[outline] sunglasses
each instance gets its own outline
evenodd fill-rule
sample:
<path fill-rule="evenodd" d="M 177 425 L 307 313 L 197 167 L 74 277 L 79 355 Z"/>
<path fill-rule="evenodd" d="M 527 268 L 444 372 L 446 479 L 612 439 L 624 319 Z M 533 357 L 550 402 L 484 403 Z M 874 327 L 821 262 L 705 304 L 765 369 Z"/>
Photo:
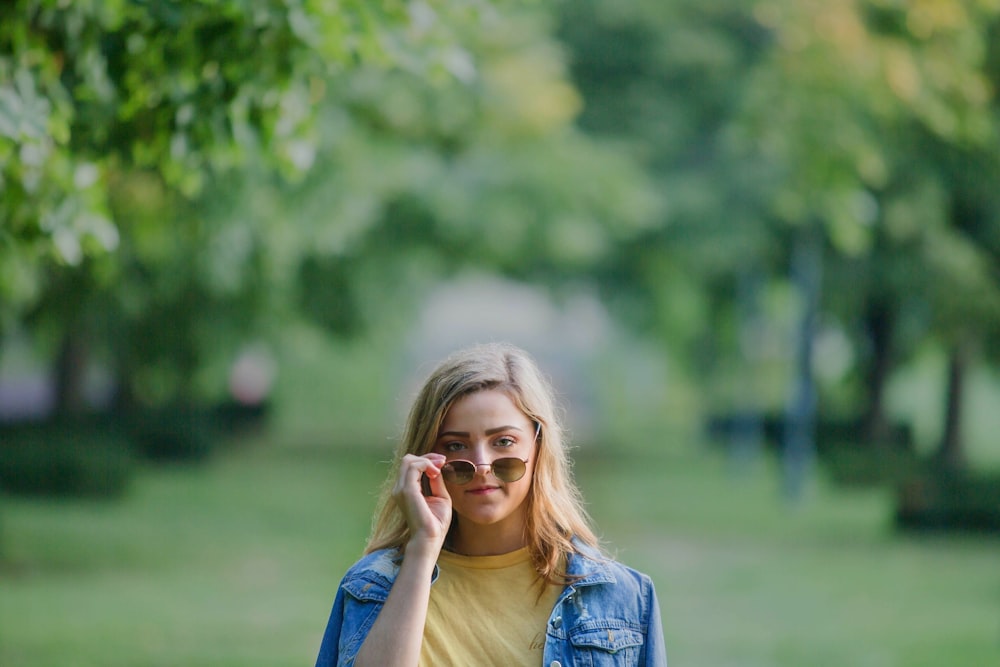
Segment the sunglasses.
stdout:
<path fill-rule="evenodd" d="M 463 485 L 468 484 L 475 476 L 479 467 L 488 466 L 493 475 L 502 482 L 509 483 L 520 480 L 526 473 L 527 460 L 514 457 L 507 457 L 498 459 L 489 464 L 475 464 L 467 460 L 455 460 L 447 462 L 441 468 L 442 478 L 450 484 Z"/>

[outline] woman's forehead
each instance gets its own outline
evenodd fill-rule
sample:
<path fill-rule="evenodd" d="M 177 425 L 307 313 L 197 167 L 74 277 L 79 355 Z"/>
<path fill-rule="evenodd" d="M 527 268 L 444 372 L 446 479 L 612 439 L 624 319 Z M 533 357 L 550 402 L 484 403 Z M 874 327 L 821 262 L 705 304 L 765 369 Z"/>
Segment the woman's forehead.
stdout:
<path fill-rule="evenodd" d="M 480 430 L 492 429 L 504 426 L 510 426 L 521 430 L 534 429 L 534 423 L 516 404 L 506 392 L 495 389 L 491 389 L 468 394 L 455 401 L 446 412 L 440 425 L 439 433 L 455 428 Z"/>

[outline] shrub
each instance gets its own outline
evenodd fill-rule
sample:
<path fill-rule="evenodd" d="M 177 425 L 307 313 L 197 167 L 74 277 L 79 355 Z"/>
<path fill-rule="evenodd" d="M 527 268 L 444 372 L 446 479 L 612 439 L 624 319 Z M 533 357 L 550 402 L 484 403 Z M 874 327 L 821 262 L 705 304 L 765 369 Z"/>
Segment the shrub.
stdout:
<path fill-rule="evenodd" d="M 270 404 L 266 402 L 251 404 L 243 404 L 233 401 L 226 401 L 216 405 L 211 409 L 210 418 L 213 430 L 223 435 L 244 434 L 252 433 L 259 430 L 266 424 L 270 411 Z"/>
<path fill-rule="evenodd" d="M 891 424 L 880 442 L 866 439 L 863 420 L 859 418 L 842 418 L 822 416 L 816 422 L 814 430 L 816 456 L 832 482 L 841 486 L 866 487 L 895 483 L 911 475 L 919 467 L 912 430 L 909 424 L 900 422 Z M 767 448 L 780 456 L 783 451 L 787 417 L 783 414 L 771 413 L 757 415 L 732 413 L 712 415 L 706 420 L 705 431 L 712 443 L 731 443 L 739 433 L 758 433 Z"/>
<path fill-rule="evenodd" d="M 188 405 L 176 405 L 163 408 L 140 410 L 130 414 L 128 418 L 128 432 L 136 451 L 140 456 L 155 461 L 199 461 L 208 457 L 213 448 L 213 436 L 209 414 L 203 409 Z"/>
<path fill-rule="evenodd" d="M 830 480 L 839 486 L 848 487 L 870 487 L 887 484 L 893 485 L 911 477 L 920 469 L 920 462 L 916 452 L 878 445 L 868 447 L 846 446 L 829 449 L 823 457 L 823 468 Z"/>
<path fill-rule="evenodd" d="M 120 430 L 108 424 L 105 420 L 85 419 L 64 420 L 0 425 L 0 491 L 21 495 L 115 497 L 122 495 L 127 487 L 134 469 L 133 460 L 128 442 Z"/>
<path fill-rule="evenodd" d="M 971 471 L 942 469 L 915 475 L 898 485 L 895 520 L 898 527 L 910 530 L 939 530 L 1000 533 L 1000 474 L 975 473 Z"/>

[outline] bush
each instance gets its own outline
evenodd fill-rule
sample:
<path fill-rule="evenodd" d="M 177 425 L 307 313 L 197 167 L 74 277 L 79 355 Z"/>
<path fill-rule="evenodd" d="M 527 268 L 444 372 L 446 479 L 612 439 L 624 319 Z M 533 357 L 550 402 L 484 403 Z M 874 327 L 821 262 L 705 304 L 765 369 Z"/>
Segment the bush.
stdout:
<path fill-rule="evenodd" d="M 133 460 L 128 442 L 120 430 L 102 420 L 76 419 L 0 426 L 0 488 L 3 492 L 22 495 L 110 497 L 122 496 L 127 487 L 134 469 Z"/>
<path fill-rule="evenodd" d="M 908 423 L 897 422 L 890 425 L 884 442 L 869 442 L 864 439 L 864 426 L 861 418 L 841 418 L 820 416 L 815 423 L 815 445 L 818 456 L 824 460 L 830 453 L 835 455 L 845 449 L 859 450 L 890 450 L 897 453 L 911 453 L 915 450 L 912 429 Z M 739 433 L 756 428 L 767 447 L 781 453 L 787 427 L 785 414 L 777 413 L 753 414 L 749 413 L 710 414 L 705 421 L 705 432 L 710 442 L 723 443 L 731 440 Z"/>
<path fill-rule="evenodd" d="M 867 447 L 845 446 L 828 449 L 822 459 L 824 469 L 832 482 L 843 487 L 861 487 L 866 488 L 885 484 L 894 485 L 913 476 L 921 467 L 918 456 L 912 451 L 877 445 Z"/>
<path fill-rule="evenodd" d="M 211 409 L 210 417 L 213 430 L 225 435 L 252 433 L 261 429 L 266 423 L 270 413 L 270 404 L 266 402 L 251 404 L 244 404 L 233 401 L 226 401 L 216 405 Z"/>
<path fill-rule="evenodd" d="M 207 411 L 193 406 L 185 405 L 178 405 L 163 408 L 140 410 L 128 416 L 128 432 L 136 451 L 140 456 L 155 461 L 198 461 L 206 459 L 212 451 L 214 436 L 211 426 L 212 421 Z"/>
<path fill-rule="evenodd" d="M 865 487 L 896 483 L 912 475 L 919 466 L 911 427 L 907 423 L 898 422 L 890 425 L 883 441 L 874 442 L 866 439 L 863 421 L 859 418 L 840 418 L 821 416 L 816 422 L 814 431 L 816 455 L 832 482 L 840 486 Z M 711 415 L 705 421 L 705 431 L 710 441 L 717 444 L 732 443 L 738 435 L 759 434 L 765 447 L 780 456 L 783 449 L 786 427 L 786 415 L 777 413 L 753 414 L 728 413 Z"/>
<path fill-rule="evenodd" d="M 943 469 L 915 475 L 898 485 L 895 520 L 898 527 L 909 530 L 937 530 L 1000 533 L 1000 474 L 974 473 L 970 471 Z"/>
<path fill-rule="evenodd" d="M 210 408 L 180 405 L 154 409 L 139 409 L 119 416 L 109 413 L 57 418 L 35 422 L 0 423 L 0 491 L 24 495 L 113 497 L 123 494 L 128 484 L 137 458 L 158 462 L 198 462 L 209 457 L 216 441 L 225 434 L 259 427 L 266 419 L 267 409 L 265 405 L 248 408 L 228 403 Z"/>

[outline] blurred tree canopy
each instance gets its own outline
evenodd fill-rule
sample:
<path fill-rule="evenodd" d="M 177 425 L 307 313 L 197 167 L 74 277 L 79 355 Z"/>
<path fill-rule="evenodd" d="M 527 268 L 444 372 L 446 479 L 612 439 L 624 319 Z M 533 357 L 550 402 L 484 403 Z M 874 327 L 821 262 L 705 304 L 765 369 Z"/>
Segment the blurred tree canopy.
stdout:
<path fill-rule="evenodd" d="M 962 372 L 980 352 L 995 362 L 1000 318 L 1000 216 L 997 88 L 1000 84 L 1000 6 L 995 0 L 760 0 L 606 0 L 543 4 L 484 0 L 365 3 L 279 0 L 176 2 L 22 0 L 0 6 L 0 333 L 24 325 L 55 349 L 62 406 L 77 405 L 81 359 L 95 355 L 115 369 L 124 400 L 155 404 L 204 394 L 206 370 L 245 341 L 304 315 L 345 337 L 361 333 L 377 308 L 404 308 L 414 290 L 466 265 L 554 285 L 589 279 L 630 322 L 662 339 L 695 373 L 728 388 L 731 406 L 751 398 L 761 407 L 785 400 L 761 375 L 789 377 L 796 324 L 788 313 L 801 309 L 800 338 L 837 333 L 854 349 L 845 411 L 860 413 L 872 442 L 887 430 L 883 393 L 892 371 L 928 339 L 951 350 L 952 370 L 942 457 L 958 461 Z M 802 256 L 820 286 L 813 294 L 790 268 Z"/>
<path fill-rule="evenodd" d="M 122 187 L 140 196 L 160 193 L 148 208 L 164 205 L 163 196 L 191 200 L 204 193 L 206 180 L 235 166 L 261 162 L 292 177 L 308 170 L 316 154 L 316 110 L 331 76 L 366 64 L 397 67 L 435 78 L 464 73 L 471 61 L 455 34 L 491 6 L 471 0 L 432 7 L 426 3 L 309 2 L 210 0 L 202 2 L 21 0 L 0 6 L 0 218 L 3 222 L 0 249 L 0 322 L 5 327 L 48 289 L 47 272 L 54 266 L 75 266 L 118 249 L 124 235 L 112 199 Z"/>
<path fill-rule="evenodd" d="M 475 262 L 522 272 L 567 270 L 584 265 L 649 222 L 657 204 L 639 168 L 572 128 L 581 100 L 566 78 L 562 50 L 546 33 L 545 15 L 532 7 L 477 2 L 413 3 L 196 2 L 93 3 L 23 2 L 5 6 L 0 34 L 0 154 L 4 158 L 0 320 L 4 330 L 20 322 L 55 349 L 60 410 L 81 409 L 82 370 L 93 356 L 114 369 L 123 403 L 157 404 L 198 398 L 205 388 L 198 375 L 247 340 L 304 313 L 344 336 L 360 332 L 366 305 L 389 301 L 402 287 Z"/>
<path fill-rule="evenodd" d="M 883 394 L 889 373 L 922 342 L 932 338 L 953 349 L 953 366 L 966 364 L 976 341 L 994 340 L 1000 313 L 998 171 L 999 4 L 988 0 L 950 0 L 906 3 L 889 0 L 788 1 L 700 3 L 678 0 L 667 2 L 564 2 L 559 33 L 573 51 L 573 73 L 586 102 L 580 125 L 591 133 L 618 138 L 648 169 L 667 202 L 667 219 L 624 247 L 627 260 L 603 267 L 610 298 L 668 340 L 709 377 L 756 358 L 756 363 L 732 387 L 731 405 L 760 402 L 753 375 L 767 371 L 760 358 L 787 351 L 760 349 L 760 341 L 784 337 L 759 314 L 796 291 L 790 271 L 794 250 L 810 243 L 820 245 L 811 262 L 822 279 L 820 327 L 848 335 L 858 353 L 856 397 L 848 408 L 863 411 L 868 439 L 876 441 L 887 431 Z M 941 452 L 956 450 L 955 433 L 945 430 Z M 948 424 L 957 423 L 960 402 L 948 402 Z M 960 385 L 960 367 L 951 376 Z"/>

